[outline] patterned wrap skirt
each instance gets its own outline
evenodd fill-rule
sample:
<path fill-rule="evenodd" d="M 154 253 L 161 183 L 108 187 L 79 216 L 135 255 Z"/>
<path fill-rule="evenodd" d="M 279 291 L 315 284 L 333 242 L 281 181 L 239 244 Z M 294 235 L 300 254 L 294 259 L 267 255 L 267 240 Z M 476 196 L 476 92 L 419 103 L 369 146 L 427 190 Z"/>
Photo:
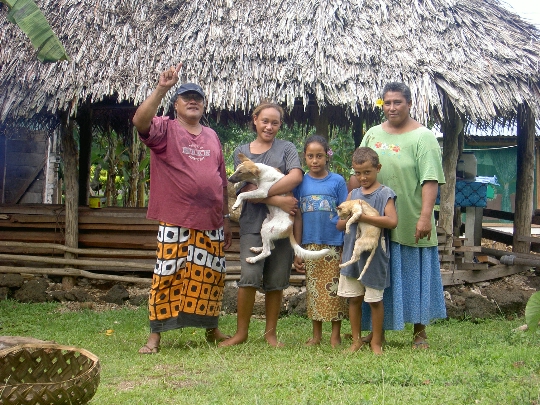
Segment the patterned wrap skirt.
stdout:
<path fill-rule="evenodd" d="M 383 298 L 384 314 L 383 329 L 388 330 L 403 330 L 406 323 L 427 325 L 434 319 L 446 318 L 446 309 L 437 247 L 410 247 L 394 242 L 390 242 L 390 266 L 391 286 L 385 289 Z M 362 314 L 362 330 L 371 330 L 371 317 L 369 305 L 364 303 Z"/>
<path fill-rule="evenodd" d="M 218 319 L 221 309 L 226 268 L 223 248 L 224 240 L 223 228 L 216 230 L 202 231 L 159 222 L 157 257 L 149 299 L 149 316 L 151 332 L 159 332 L 186 327 L 214 328 L 218 327 Z"/>
<path fill-rule="evenodd" d="M 330 253 L 321 259 L 313 260 L 305 260 L 307 296 L 306 300 L 308 317 L 315 321 L 339 321 L 345 318 L 348 314 L 348 308 L 346 299 L 337 295 L 338 283 L 339 282 L 342 247 L 318 244 L 308 244 L 303 246 L 306 250 L 320 250 L 326 248 L 330 249 Z"/>

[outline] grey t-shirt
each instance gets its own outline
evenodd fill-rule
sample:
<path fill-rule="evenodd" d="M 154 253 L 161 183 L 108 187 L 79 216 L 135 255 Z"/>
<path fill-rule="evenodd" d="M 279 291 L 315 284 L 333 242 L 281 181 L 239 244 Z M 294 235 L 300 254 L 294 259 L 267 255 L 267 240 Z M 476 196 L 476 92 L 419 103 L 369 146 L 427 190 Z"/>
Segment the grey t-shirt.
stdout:
<path fill-rule="evenodd" d="M 248 158 L 256 163 L 262 163 L 278 169 L 284 174 L 288 174 L 290 170 L 297 168 L 302 169 L 297 150 L 293 143 L 279 139 L 275 139 L 269 150 L 261 154 L 255 154 L 251 153 L 249 144 L 240 145 L 235 150 L 233 156 L 234 158 L 235 168 L 241 163 L 237 156 L 239 152 L 243 153 Z M 262 224 L 268 213 L 267 205 L 263 203 L 253 204 L 246 200 L 242 208 L 242 213 L 239 220 L 240 228 L 240 235 L 260 233 Z"/>
<path fill-rule="evenodd" d="M 389 233 L 387 229 L 382 229 L 378 247 L 374 256 L 369 266 L 360 281 L 364 285 L 373 289 L 382 290 L 390 285 L 390 279 L 388 270 L 389 258 Z M 370 205 L 378 211 L 380 215 L 384 215 L 384 210 L 389 199 L 396 199 L 394 191 L 382 184 L 378 189 L 369 194 L 364 195 L 360 188 L 351 190 L 351 200 L 360 199 L 367 201 Z M 352 256 L 358 223 L 352 223 L 350 229 L 350 233 L 344 235 L 344 242 L 342 259 L 342 263 L 348 261 Z M 341 274 L 350 277 L 358 278 L 371 252 L 363 252 L 358 261 L 341 269 Z M 382 249 L 383 243 L 385 247 L 385 251 Z"/>

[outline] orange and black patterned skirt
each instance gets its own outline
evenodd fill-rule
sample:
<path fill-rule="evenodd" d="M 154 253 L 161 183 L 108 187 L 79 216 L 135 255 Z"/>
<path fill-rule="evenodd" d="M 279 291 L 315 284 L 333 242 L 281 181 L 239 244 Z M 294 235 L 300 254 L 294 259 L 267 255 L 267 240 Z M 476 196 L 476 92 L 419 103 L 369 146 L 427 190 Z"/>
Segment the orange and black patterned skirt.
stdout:
<path fill-rule="evenodd" d="M 157 260 L 154 272 L 152 285 L 149 298 L 149 315 L 151 332 L 159 332 L 186 327 L 216 328 L 221 308 L 226 271 L 223 247 L 224 241 L 223 228 L 210 231 L 202 231 L 188 228 L 184 228 L 160 222 L 158 234 Z"/>

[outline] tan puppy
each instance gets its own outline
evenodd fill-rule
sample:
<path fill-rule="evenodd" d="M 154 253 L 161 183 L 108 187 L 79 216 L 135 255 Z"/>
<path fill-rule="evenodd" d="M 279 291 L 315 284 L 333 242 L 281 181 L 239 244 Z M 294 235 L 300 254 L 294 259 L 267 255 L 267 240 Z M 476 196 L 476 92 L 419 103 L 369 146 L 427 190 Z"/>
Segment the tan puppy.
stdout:
<path fill-rule="evenodd" d="M 362 222 L 357 221 L 362 213 L 369 216 L 380 216 L 379 212 L 365 201 L 360 199 L 356 200 L 349 200 L 345 201 L 337 207 L 337 213 L 341 219 L 348 219 L 346 225 L 346 234 L 350 233 L 350 226 L 352 223 L 358 222 L 357 232 L 353 252 L 350 260 L 344 263 L 340 264 L 340 268 L 347 266 L 359 260 L 361 253 L 365 251 L 370 251 L 371 253 L 367 260 L 365 265 L 358 279 L 359 281 L 364 274 L 372 260 L 379 242 L 381 228 Z"/>
<path fill-rule="evenodd" d="M 261 233 L 263 247 L 251 247 L 251 251 L 260 254 L 254 257 L 246 258 L 246 262 L 253 263 L 269 256 L 274 247 L 273 240 L 289 237 L 290 242 L 294 250 L 295 255 L 304 259 L 317 259 L 326 255 L 329 251 L 327 248 L 319 251 L 309 251 L 300 247 L 296 241 L 293 234 L 293 217 L 276 206 L 268 205 L 269 214 L 262 224 Z M 260 163 L 255 163 L 241 153 L 238 156 L 242 163 L 237 168 L 235 172 L 230 176 L 228 180 L 233 183 L 245 181 L 251 183 L 256 184 L 258 188 L 251 191 L 240 193 L 237 197 L 235 204 L 231 208 L 234 210 L 238 208 L 245 199 L 258 199 L 267 197 L 269 188 L 284 176 L 280 171 L 270 166 Z"/>

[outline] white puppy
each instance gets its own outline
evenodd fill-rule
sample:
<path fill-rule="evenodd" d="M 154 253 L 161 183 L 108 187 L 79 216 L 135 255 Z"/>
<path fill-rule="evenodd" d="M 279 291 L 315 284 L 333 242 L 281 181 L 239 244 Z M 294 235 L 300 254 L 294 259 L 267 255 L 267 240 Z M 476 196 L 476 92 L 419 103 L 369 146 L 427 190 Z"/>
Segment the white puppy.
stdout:
<path fill-rule="evenodd" d="M 311 251 L 303 249 L 296 241 L 293 234 L 293 217 L 276 206 L 267 205 L 269 212 L 268 216 L 264 221 L 261 229 L 262 247 L 251 247 L 251 252 L 259 253 L 256 257 L 246 258 L 246 262 L 253 263 L 269 256 L 274 247 L 273 240 L 289 237 L 290 242 L 294 250 L 296 256 L 306 259 L 317 259 L 322 257 L 329 253 L 329 249 L 325 249 L 318 251 Z M 267 198 L 269 188 L 284 176 L 279 170 L 270 166 L 260 163 L 255 163 L 241 153 L 238 156 L 242 163 L 237 168 L 235 172 L 229 178 L 230 182 L 235 183 L 246 181 L 257 185 L 257 189 L 239 194 L 234 205 L 232 207 L 233 210 L 237 209 L 245 199 L 256 199 Z"/>

